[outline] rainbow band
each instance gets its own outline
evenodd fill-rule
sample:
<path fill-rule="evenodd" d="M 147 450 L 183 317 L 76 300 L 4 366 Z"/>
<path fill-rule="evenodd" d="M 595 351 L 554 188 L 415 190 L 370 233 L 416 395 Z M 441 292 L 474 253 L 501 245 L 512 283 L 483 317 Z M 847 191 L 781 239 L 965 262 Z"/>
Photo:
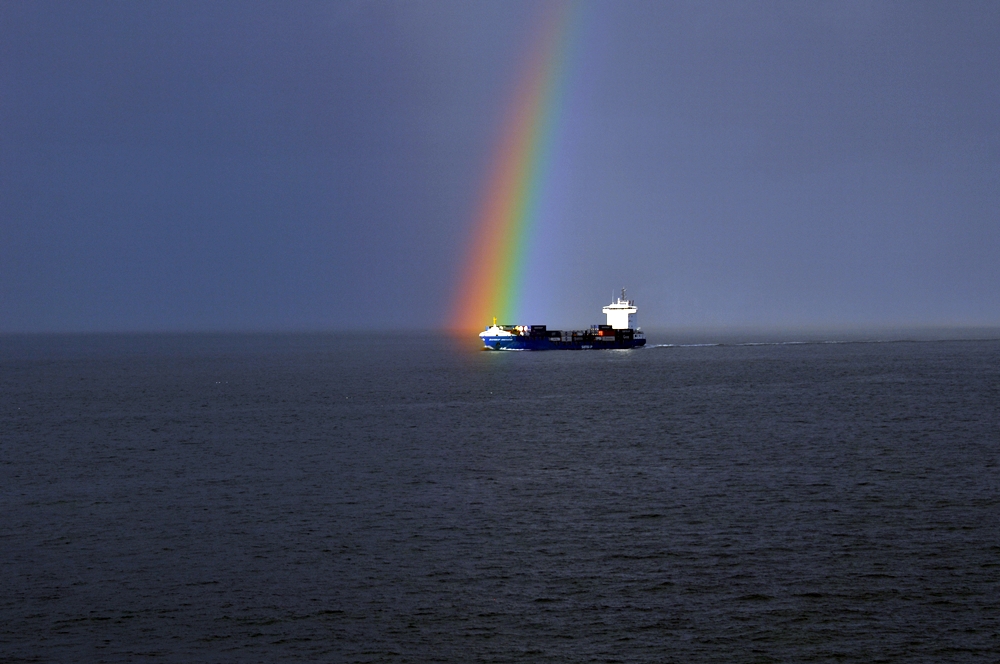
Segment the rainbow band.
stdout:
<path fill-rule="evenodd" d="M 539 208 L 552 155 L 565 84 L 565 72 L 574 2 L 559 2 L 546 22 L 518 89 L 496 154 L 460 285 L 460 294 L 451 318 L 451 329 L 464 331 L 483 328 L 495 316 L 501 324 L 516 324 L 525 285 L 526 257 L 533 228 L 538 221 Z"/>

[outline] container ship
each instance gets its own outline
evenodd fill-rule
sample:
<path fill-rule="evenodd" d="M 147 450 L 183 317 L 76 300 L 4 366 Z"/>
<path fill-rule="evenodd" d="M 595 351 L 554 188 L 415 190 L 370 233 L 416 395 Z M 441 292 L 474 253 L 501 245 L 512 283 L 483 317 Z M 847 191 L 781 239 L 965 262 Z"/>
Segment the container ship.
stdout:
<path fill-rule="evenodd" d="M 568 331 L 550 330 L 544 325 L 497 325 L 496 320 L 479 335 L 486 350 L 580 350 L 629 349 L 645 346 L 646 340 L 641 328 L 634 327 L 636 308 L 634 301 L 626 299 L 626 291 L 623 287 L 621 296 L 602 309 L 607 318 L 607 325 L 592 325 L 590 329 Z"/>

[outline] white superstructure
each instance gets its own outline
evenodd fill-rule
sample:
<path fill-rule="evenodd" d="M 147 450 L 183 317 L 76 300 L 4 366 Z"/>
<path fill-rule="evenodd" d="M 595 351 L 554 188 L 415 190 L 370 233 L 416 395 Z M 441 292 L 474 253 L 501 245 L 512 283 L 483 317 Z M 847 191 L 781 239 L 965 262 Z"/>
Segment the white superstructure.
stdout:
<path fill-rule="evenodd" d="M 637 311 L 637 308 L 632 301 L 626 299 L 626 289 L 622 287 L 622 295 L 609 305 L 605 306 L 602 311 L 607 317 L 607 324 L 614 329 L 636 329 L 634 322 L 634 317 Z"/>

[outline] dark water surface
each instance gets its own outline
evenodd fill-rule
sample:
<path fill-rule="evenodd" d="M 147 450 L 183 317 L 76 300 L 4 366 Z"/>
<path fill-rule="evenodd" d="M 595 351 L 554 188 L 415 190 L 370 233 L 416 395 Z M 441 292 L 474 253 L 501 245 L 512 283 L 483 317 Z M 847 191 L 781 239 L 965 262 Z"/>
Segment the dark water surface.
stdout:
<path fill-rule="evenodd" d="M 5 337 L 0 345 L 0 661 L 501 661 L 747 662 L 997 661 L 1000 651 L 1000 341 L 648 348 L 635 352 L 472 353 L 431 337 L 298 336 Z"/>

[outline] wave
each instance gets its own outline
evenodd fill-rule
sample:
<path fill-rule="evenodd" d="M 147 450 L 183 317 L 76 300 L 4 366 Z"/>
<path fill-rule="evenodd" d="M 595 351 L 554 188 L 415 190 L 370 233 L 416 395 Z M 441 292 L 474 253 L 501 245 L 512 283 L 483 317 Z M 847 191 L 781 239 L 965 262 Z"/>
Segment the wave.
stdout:
<path fill-rule="evenodd" d="M 767 346 L 810 345 L 835 344 L 869 344 L 892 343 L 911 343 L 917 341 L 908 339 L 871 339 L 867 340 L 804 340 L 757 342 L 735 342 L 654 344 L 645 348 L 681 348 L 704 347 L 744 347 Z M 937 341 L 948 341 L 946 340 L 933 340 Z"/>
<path fill-rule="evenodd" d="M 716 343 L 698 343 L 694 344 L 657 344 L 646 347 L 649 348 L 658 348 L 691 347 L 702 347 L 721 346 L 726 344 Z"/>

